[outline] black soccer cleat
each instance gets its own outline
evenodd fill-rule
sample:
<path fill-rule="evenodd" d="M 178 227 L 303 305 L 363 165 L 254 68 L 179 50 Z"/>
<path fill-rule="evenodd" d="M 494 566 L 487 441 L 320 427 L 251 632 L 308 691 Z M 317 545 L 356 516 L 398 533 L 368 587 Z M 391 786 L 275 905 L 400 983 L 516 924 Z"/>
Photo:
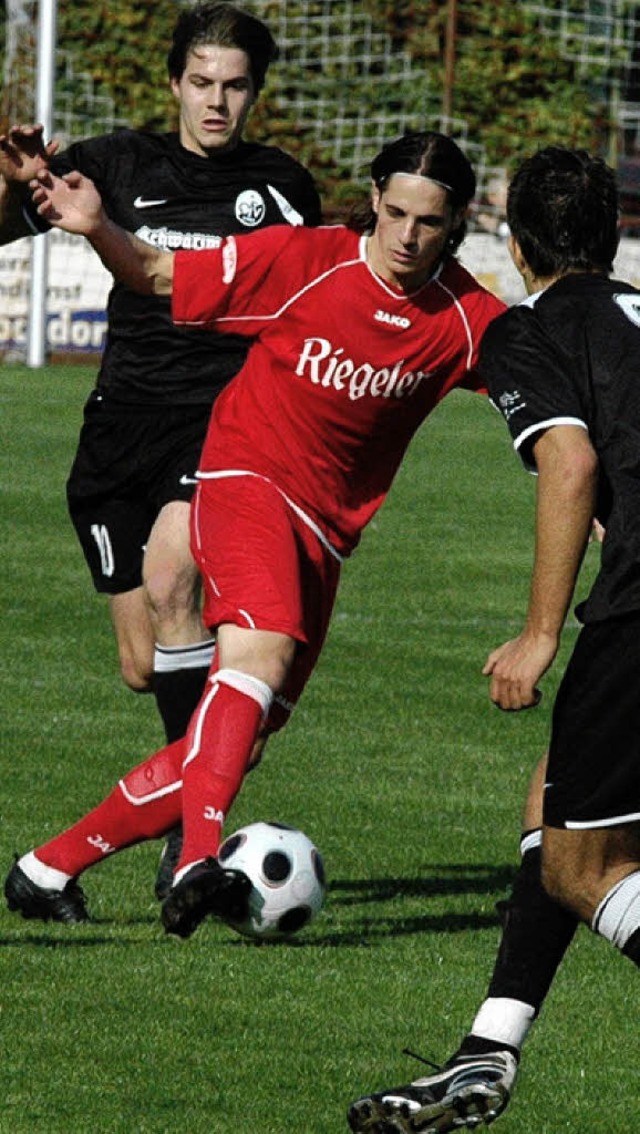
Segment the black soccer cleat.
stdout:
<path fill-rule="evenodd" d="M 84 923 L 90 921 L 86 906 L 84 893 L 75 879 L 70 879 L 62 890 L 47 889 L 39 886 L 29 879 L 20 866 L 17 857 L 4 883 L 4 893 L 9 911 L 19 911 L 24 919 L 38 919 L 46 922 L 51 920 L 70 925 Z"/>
<path fill-rule="evenodd" d="M 162 907 L 161 920 L 166 932 L 184 938 L 189 937 L 204 919 L 209 914 L 234 922 L 243 922 L 247 916 L 249 896 L 252 889 L 251 881 L 242 871 L 223 868 L 216 858 L 209 857 L 191 868 L 172 888 Z"/>
<path fill-rule="evenodd" d="M 362 1097 L 353 1103 L 348 1112 L 349 1128 L 358 1134 L 445 1134 L 452 1131 L 471 1130 L 491 1123 L 503 1112 L 509 1101 L 517 1071 L 517 1060 L 511 1052 L 502 1050 L 483 1055 L 456 1055 L 436 1074 L 421 1078 L 404 1086 Z"/>
<path fill-rule="evenodd" d="M 154 892 L 157 899 L 162 902 L 167 898 L 172 888 L 174 873 L 181 855 L 183 836 L 181 825 L 177 825 L 167 833 L 156 877 Z"/>

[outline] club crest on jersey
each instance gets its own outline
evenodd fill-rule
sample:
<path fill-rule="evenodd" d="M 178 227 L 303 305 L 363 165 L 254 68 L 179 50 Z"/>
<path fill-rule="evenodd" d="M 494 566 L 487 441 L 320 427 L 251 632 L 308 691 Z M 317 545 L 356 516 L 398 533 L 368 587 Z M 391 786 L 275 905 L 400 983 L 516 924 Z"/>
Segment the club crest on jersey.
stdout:
<path fill-rule="evenodd" d="M 238 221 L 247 227 L 254 227 L 261 223 L 266 213 L 266 204 L 260 193 L 255 190 L 252 189 L 241 192 L 236 200 L 235 207 L 235 215 Z"/>
<path fill-rule="evenodd" d="M 375 313 L 374 318 L 376 321 L 401 329 L 407 329 L 411 326 L 411 322 L 408 318 L 397 315 L 378 309 Z"/>

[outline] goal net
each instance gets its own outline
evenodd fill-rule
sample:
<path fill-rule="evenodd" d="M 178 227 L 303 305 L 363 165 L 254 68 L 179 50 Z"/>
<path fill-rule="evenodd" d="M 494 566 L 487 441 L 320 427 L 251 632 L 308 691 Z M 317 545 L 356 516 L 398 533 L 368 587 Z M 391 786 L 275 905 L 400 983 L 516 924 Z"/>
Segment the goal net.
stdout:
<path fill-rule="evenodd" d="M 390 24 L 379 15 L 384 5 L 367 5 L 358 0 L 247 0 L 249 8 L 268 22 L 281 49 L 280 59 L 269 75 L 258 129 L 286 148 L 294 143 L 317 176 L 329 170 L 339 185 L 367 184 L 369 162 L 385 141 L 408 129 L 431 127 L 454 135 L 476 168 L 479 190 L 469 235 L 460 252 L 461 259 L 488 285 L 511 303 L 523 293 L 506 248 L 503 212 L 507 170 L 490 165 L 480 138 L 471 137 L 467 122 L 443 114 L 442 90 L 430 78 L 426 66 L 398 44 Z M 615 160 L 640 203 L 640 105 L 640 0 L 522 0 L 538 19 L 541 34 L 554 42 L 563 56 L 596 76 L 598 100 L 609 107 L 618 128 L 612 134 L 620 148 Z M 55 355 L 99 349 L 105 334 L 104 306 L 111 280 L 83 240 L 51 232 L 47 310 L 49 348 Z M 6 0 L 4 80 L 0 113 L 2 123 L 33 120 L 37 0 Z M 126 124 L 115 116 L 113 107 L 61 42 L 58 49 L 54 134 L 64 142 Z M 20 358 L 24 348 L 28 311 L 30 239 L 0 249 L 0 356 Z M 636 240 L 623 241 L 616 271 L 634 280 L 640 278 Z M 277 135 L 278 111 L 295 109 L 295 138 Z M 432 0 L 415 0 L 408 8 L 416 21 Z"/>

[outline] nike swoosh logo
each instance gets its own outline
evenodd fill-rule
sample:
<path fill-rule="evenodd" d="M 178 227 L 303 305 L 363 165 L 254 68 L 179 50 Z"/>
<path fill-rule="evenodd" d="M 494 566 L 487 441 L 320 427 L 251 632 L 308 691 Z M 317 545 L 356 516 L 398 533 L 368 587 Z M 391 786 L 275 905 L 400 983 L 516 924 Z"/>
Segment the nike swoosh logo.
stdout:
<path fill-rule="evenodd" d="M 180 478 L 179 484 L 184 485 L 197 484 L 199 479 L 190 477 L 185 474 L 183 474 Z"/>
<path fill-rule="evenodd" d="M 167 199 L 146 199 L 139 195 L 133 202 L 135 208 L 142 209 L 162 205 L 167 203 Z"/>

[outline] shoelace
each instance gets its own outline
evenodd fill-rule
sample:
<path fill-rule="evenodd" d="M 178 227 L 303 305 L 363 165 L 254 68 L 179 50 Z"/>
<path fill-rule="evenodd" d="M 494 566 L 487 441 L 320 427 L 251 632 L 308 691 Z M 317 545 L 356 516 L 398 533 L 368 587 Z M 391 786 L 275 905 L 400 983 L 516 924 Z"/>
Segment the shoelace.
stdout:
<path fill-rule="evenodd" d="M 443 1065 L 437 1063 L 408 1048 L 402 1049 L 402 1053 L 434 1069 L 435 1071 L 440 1072 L 444 1069 Z"/>

